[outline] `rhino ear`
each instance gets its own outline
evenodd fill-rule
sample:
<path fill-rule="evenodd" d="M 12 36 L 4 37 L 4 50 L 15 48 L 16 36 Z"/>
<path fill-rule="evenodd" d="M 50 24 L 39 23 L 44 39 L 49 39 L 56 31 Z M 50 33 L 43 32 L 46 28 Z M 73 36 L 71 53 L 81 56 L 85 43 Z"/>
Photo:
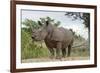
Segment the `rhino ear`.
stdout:
<path fill-rule="evenodd" d="M 49 24 L 49 21 L 46 21 L 46 26 L 50 25 Z"/>
<path fill-rule="evenodd" d="M 42 24 L 39 20 L 38 23 L 41 27 L 42 25 Z"/>

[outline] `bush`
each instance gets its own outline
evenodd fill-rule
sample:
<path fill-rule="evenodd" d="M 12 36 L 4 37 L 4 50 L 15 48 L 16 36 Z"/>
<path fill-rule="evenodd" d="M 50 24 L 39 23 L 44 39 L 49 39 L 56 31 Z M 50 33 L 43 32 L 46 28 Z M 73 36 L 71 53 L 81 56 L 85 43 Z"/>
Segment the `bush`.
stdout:
<path fill-rule="evenodd" d="M 72 48 L 71 56 L 75 57 L 74 56 L 82 57 L 89 56 L 90 55 L 90 51 L 86 48 L 79 48 L 75 49 L 74 47 L 74 49 Z"/>
<path fill-rule="evenodd" d="M 48 49 L 46 48 L 41 47 L 40 48 L 39 43 L 33 43 L 31 37 L 31 35 L 27 32 L 24 30 L 22 30 L 21 35 L 21 59 L 35 58 L 44 57 L 48 57 L 49 55 Z"/>

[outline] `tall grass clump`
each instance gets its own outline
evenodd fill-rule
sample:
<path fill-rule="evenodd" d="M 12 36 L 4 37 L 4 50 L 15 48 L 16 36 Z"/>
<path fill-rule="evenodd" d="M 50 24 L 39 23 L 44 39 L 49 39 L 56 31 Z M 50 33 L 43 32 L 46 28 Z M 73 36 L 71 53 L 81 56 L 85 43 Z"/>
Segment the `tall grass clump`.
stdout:
<path fill-rule="evenodd" d="M 40 46 L 39 43 L 33 42 L 31 38 L 31 34 L 27 32 L 24 30 L 22 30 L 21 33 L 21 59 L 25 59 L 34 58 L 46 57 L 50 56 L 49 55 L 48 49 Z"/>

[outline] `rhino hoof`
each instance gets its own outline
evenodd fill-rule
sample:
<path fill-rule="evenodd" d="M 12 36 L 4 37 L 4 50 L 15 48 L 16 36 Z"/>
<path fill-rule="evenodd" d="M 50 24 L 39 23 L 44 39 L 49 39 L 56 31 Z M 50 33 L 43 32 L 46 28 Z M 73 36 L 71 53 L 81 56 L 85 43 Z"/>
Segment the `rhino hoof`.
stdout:
<path fill-rule="evenodd" d="M 61 57 L 56 57 L 56 59 L 60 59 L 61 61 Z"/>
<path fill-rule="evenodd" d="M 50 59 L 54 59 L 54 56 L 50 56 Z"/>

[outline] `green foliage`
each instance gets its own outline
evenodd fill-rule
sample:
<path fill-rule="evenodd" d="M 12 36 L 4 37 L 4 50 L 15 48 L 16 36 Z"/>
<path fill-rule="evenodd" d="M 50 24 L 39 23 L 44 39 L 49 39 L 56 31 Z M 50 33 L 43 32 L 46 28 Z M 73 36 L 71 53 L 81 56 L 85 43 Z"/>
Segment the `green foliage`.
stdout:
<path fill-rule="evenodd" d="M 26 20 L 21 23 L 26 26 L 28 28 L 35 28 L 39 27 L 38 23 L 37 22 L 30 19 L 24 19 Z"/>
<path fill-rule="evenodd" d="M 72 48 L 71 56 L 74 57 L 83 57 L 91 55 L 90 54 L 90 53 L 89 49 L 85 48 L 74 48 L 73 50 Z"/>
<path fill-rule="evenodd" d="M 40 18 L 41 23 L 44 23 L 44 25 L 46 21 L 50 21 L 48 22 L 51 23 L 57 27 L 62 23 L 60 21 L 56 21 L 53 19 L 47 16 L 46 18 Z"/>
<path fill-rule="evenodd" d="M 36 41 L 34 44 L 31 38 L 31 35 L 26 31 L 22 29 L 21 36 L 21 40 L 22 38 L 21 43 L 21 59 L 35 58 L 42 57 L 48 57 L 49 55 L 48 49 L 46 48 L 40 47 L 38 42 L 36 45 Z"/>
<path fill-rule="evenodd" d="M 78 12 L 66 12 L 66 14 L 64 15 L 66 15 L 73 18 L 73 20 L 79 19 L 83 20 L 83 25 L 84 23 L 85 27 L 89 29 L 90 25 L 90 13 L 86 13 Z"/>
<path fill-rule="evenodd" d="M 62 23 L 60 21 L 57 21 L 57 22 L 53 24 L 57 27 Z"/>

